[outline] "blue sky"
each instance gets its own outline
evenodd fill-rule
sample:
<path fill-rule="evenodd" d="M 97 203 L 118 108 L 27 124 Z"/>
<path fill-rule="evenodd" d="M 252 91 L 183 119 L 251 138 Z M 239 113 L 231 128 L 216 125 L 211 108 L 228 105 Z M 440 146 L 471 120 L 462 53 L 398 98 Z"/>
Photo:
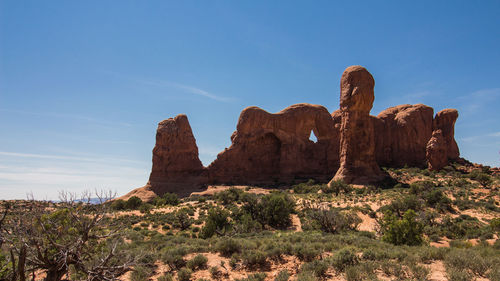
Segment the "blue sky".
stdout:
<path fill-rule="evenodd" d="M 149 175 L 157 122 L 181 113 L 187 114 L 196 138 L 203 164 L 208 165 L 229 143 L 242 108 L 255 105 L 274 113 L 292 104 L 304 102 L 325 105 L 331 112 L 338 108 L 340 75 L 348 65 L 364 65 L 373 75 L 376 82 L 373 115 L 390 106 L 408 103 L 425 103 L 438 111 L 447 107 L 458 108 L 460 115 L 456 127 L 456 137 L 462 156 L 474 162 L 500 167 L 500 1 L 36 1 L 0 0 L 0 199 L 25 198 L 30 191 L 39 199 L 55 199 L 60 190 L 79 192 L 86 189 L 109 189 L 121 194 L 146 183 Z"/>

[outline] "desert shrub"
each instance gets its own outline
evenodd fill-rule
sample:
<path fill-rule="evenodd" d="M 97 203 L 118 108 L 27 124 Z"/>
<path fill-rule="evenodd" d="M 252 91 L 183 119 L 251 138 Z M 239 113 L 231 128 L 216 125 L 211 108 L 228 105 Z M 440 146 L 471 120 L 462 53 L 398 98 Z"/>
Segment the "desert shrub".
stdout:
<path fill-rule="evenodd" d="M 491 176 L 478 170 L 473 170 L 469 175 L 470 178 L 479 182 L 483 187 L 487 187 L 488 185 L 492 183 L 492 181 Z"/>
<path fill-rule="evenodd" d="M 293 254 L 298 258 L 303 261 L 311 261 L 315 258 L 320 254 L 320 250 L 307 243 L 300 243 L 293 248 Z"/>
<path fill-rule="evenodd" d="M 291 197 L 283 193 L 272 193 L 267 195 L 263 196 L 257 205 L 257 220 L 262 224 L 268 225 L 272 227 L 279 228 L 286 227 L 290 225 L 290 215 L 294 210 L 295 203 Z"/>
<path fill-rule="evenodd" d="M 154 198 L 153 199 L 151 203 L 155 206 L 158 207 L 164 206 L 166 204 L 166 200 L 163 198 L 159 196 L 158 196 Z"/>
<path fill-rule="evenodd" d="M 490 269 L 492 265 L 491 262 L 481 256 L 475 252 L 471 250 L 467 249 L 453 249 L 445 258 L 445 262 L 447 266 L 463 271 L 468 270 L 480 276 L 486 276 L 486 272 Z"/>
<path fill-rule="evenodd" d="M 451 205 L 452 201 L 439 189 L 434 189 L 422 195 L 428 206 L 435 208 L 435 209 L 443 212 L 448 211 L 452 212 L 454 210 L 453 209 Z"/>
<path fill-rule="evenodd" d="M 490 225 L 490 228 L 494 231 L 498 231 L 496 232 L 500 231 L 500 218 L 493 218 L 490 222 L 489 227 Z"/>
<path fill-rule="evenodd" d="M 448 268 L 447 271 L 448 280 L 451 281 L 468 281 L 473 280 L 473 276 L 469 273 L 465 271 L 459 269 L 453 268 Z"/>
<path fill-rule="evenodd" d="M 138 209 L 140 212 L 144 214 L 145 213 L 147 214 L 148 213 L 152 210 L 153 206 L 151 204 L 147 203 L 144 203 L 140 205 Z"/>
<path fill-rule="evenodd" d="M 423 240 L 423 225 L 416 220 L 416 213 L 410 209 L 404 213 L 403 218 L 399 219 L 393 214 L 389 212 L 386 212 L 383 219 L 381 223 L 381 228 L 383 235 L 381 240 L 397 245 L 403 245 L 403 244 L 412 246 L 421 244 Z"/>
<path fill-rule="evenodd" d="M 314 261 L 306 263 L 302 265 L 300 270 L 303 271 L 308 271 L 313 273 L 316 277 L 323 277 L 328 269 L 328 264 L 326 261 L 322 260 L 314 260 Z"/>
<path fill-rule="evenodd" d="M 211 268 L 210 266 L 209 272 L 212 278 L 217 280 L 221 278 L 223 273 L 222 272 L 219 268 L 218 266 L 212 266 Z"/>
<path fill-rule="evenodd" d="M 314 221 L 314 224 L 310 227 L 314 228 L 314 225 L 317 225 L 322 231 L 330 233 L 336 233 L 340 231 L 349 230 L 355 230 L 361 222 L 361 220 L 355 212 L 341 211 L 334 209 L 310 209 L 306 211 L 307 217 Z"/>
<path fill-rule="evenodd" d="M 274 280 L 275 281 L 288 281 L 290 277 L 290 275 L 288 271 L 289 270 L 283 269 L 285 270 L 281 270 L 277 275 Z"/>
<path fill-rule="evenodd" d="M 351 266 L 358 264 L 359 260 L 355 253 L 352 250 L 348 249 L 342 249 L 336 253 L 333 257 L 332 264 L 338 271 L 344 271 L 346 267 Z"/>
<path fill-rule="evenodd" d="M 223 239 L 218 242 L 215 246 L 216 250 L 221 253 L 221 255 L 228 257 L 235 253 L 237 253 L 241 252 L 242 246 L 237 240 L 230 238 L 228 239 Z"/>
<path fill-rule="evenodd" d="M 121 199 L 116 199 L 118 200 L 114 200 L 111 204 L 111 208 L 114 210 L 125 210 L 127 206 L 126 205 L 126 201 L 125 201 Z"/>
<path fill-rule="evenodd" d="M 424 281 L 429 279 L 427 278 L 430 272 L 431 271 L 427 268 L 423 266 L 416 264 L 412 263 L 408 265 L 411 271 L 411 274 L 413 278 L 412 280 L 420 280 Z"/>
<path fill-rule="evenodd" d="M 133 281 L 144 281 L 148 280 L 148 278 L 152 273 L 150 269 L 146 267 L 142 266 L 139 266 L 135 267 L 130 276 L 130 280 Z"/>
<path fill-rule="evenodd" d="M 182 268 L 178 271 L 177 276 L 179 281 L 189 281 L 191 279 L 192 271 L 190 269 L 186 268 Z"/>
<path fill-rule="evenodd" d="M 186 263 L 186 267 L 194 271 L 198 269 L 201 269 L 206 267 L 208 260 L 204 255 L 200 254 L 198 254 Z"/>
<path fill-rule="evenodd" d="M 435 188 L 435 184 L 431 181 L 416 181 L 418 182 L 411 183 L 409 192 L 412 194 L 416 194 L 416 195 L 433 190 Z"/>
<path fill-rule="evenodd" d="M 352 191 L 352 186 L 348 184 L 347 184 L 342 180 L 335 180 L 337 181 L 332 181 L 327 185 L 323 185 L 321 189 L 322 189 L 323 193 L 333 193 L 337 196 L 341 193 L 348 193 Z"/>
<path fill-rule="evenodd" d="M 291 187 L 296 194 L 317 193 L 319 191 L 322 186 L 320 185 L 315 184 L 315 181 L 312 179 L 311 178 L 308 182 L 304 183 L 297 184 Z"/>
<path fill-rule="evenodd" d="M 141 206 L 143 202 L 140 198 L 136 196 L 132 196 L 126 201 L 125 205 L 127 209 L 137 209 Z"/>
<path fill-rule="evenodd" d="M 229 230 L 231 226 L 228 219 L 230 213 L 226 210 L 217 207 L 209 210 L 208 215 L 205 221 L 205 224 L 200 233 L 200 238 L 210 238 L 215 234 L 219 235 L 223 235 Z"/>
<path fill-rule="evenodd" d="M 309 271 L 301 271 L 297 276 L 297 281 L 315 281 L 319 279 L 316 277 L 315 277 L 314 273 L 313 273 Z"/>
<path fill-rule="evenodd" d="M 180 203 L 180 201 L 177 194 L 173 193 L 168 193 L 168 192 L 164 194 L 163 193 L 162 197 L 165 201 L 165 204 L 169 205 L 176 206 Z"/>
<path fill-rule="evenodd" d="M 267 261 L 266 256 L 264 252 L 259 250 L 248 250 L 250 251 L 245 251 L 242 255 L 242 262 L 245 267 L 250 268 L 262 267 L 266 265 Z"/>
<path fill-rule="evenodd" d="M 181 230 L 185 230 L 189 228 L 192 224 L 193 223 L 193 219 L 189 217 L 189 209 L 185 208 L 176 211 L 174 215 L 174 217 L 173 226 L 180 229 Z"/>
<path fill-rule="evenodd" d="M 215 199 L 220 202 L 224 205 L 233 204 L 239 201 L 244 193 L 245 192 L 241 190 L 234 187 L 229 188 L 229 189 L 219 192 L 215 194 Z"/>
<path fill-rule="evenodd" d="M 243 212 L 236 217 L 234 217 L 234 223 L 233 228 L 235 232 L 240 233 L 256 233 L 262 231 L 262 225 L 256 220 L 254 220 L 250 214 L 243 211 Z"/>
<path fill-rule="evenodd" d="M 186 253 L 186 251 L 184 247 L 177 247 L 172 249 L 171 249 L 164 252 L 161 257 L 163 262 L 173 269 L 178 269 L 184 266 L 185 266 L 186 262 L 183 258 L 183 257 Z"/>
<path fill-rule="evenodd" d="M 399 217 L 401 218 L 405 212 L 409 210 L 420 211 L 422 208 L 422 204 L 421 199 L 419 199 L 416 195 L 412 194 L 410 194 L 410 195 L 398 198 L 394 200 L 389 204 L 380 208 L 381 212 L 385 213 L 388 211 L 395 214 Z"/>
<path fill-rule="evenodd" d="M 459 217 L 453 218 L 449 216 L 445 216 L 442 220 L 441 225 L 442 234 L 451 239 L 472 238 L 476 238 L 480 236 L 485 231 L 481 222 L 477 218 L 466 215 L 460 215 Z"/>
<path fill-rule="evenodd" d="M 249 275 L 245 278 L 241 279 L 236 279 L 236 281 L 264 281 L 266 277 L 266 274 L 264 273 L 254 273 L 256 274 Z"/>
<path fill-rule="evenodd" d="M 165 273 L 165 274 L 159 277 L 158 276 L 158 281 L 172 281 L 174 280 L 172 274 L 168 273 Z"/>

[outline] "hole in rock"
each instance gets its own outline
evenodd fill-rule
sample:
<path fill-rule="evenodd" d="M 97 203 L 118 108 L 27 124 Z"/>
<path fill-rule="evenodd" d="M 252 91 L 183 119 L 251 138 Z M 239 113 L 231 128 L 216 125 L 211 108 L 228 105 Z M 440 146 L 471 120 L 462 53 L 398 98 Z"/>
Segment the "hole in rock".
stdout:
<path fill-rule="evenodd" d="M 314 141 L 312 142 L 317 143 L 317 139 L 316 135 L 315 135 L 313 130 L 311 130 L 309 140 Z"/>

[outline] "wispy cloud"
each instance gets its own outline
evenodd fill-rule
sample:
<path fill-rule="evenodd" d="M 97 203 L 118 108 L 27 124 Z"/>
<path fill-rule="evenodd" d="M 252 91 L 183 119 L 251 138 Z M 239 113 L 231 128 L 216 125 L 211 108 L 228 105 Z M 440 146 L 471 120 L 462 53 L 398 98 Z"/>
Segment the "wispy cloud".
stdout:
<path fill-rule="evenodd" d="M 234 100 L 234 98 L 227 97 L 221 96 L 200 88 L 196 86 L 179 83 L 168 80 L 151 79 L 147 79 L 139 77 L 135 77 L 112 71 L 103 71 L 98 71 L 104 74 L 113 76 L 120 79 L 124 79 L 138 83 L 144 85 L 157 87 L 164 88 L 174 88 L 182 91 L 188 93 L 196 95 L 217 101 L 222 102 L 230 102 Z"/>
<path fill-rule="evenodd" d="M 133 125 L 125 122 L 116 121 L 112 121 L 102 120 L 91 117 L 79 115 L 59 113 L 53 112 L 37 112 L 20 110 L 4 109 L 0 108 L 0 112 L 4 112 L 11 113 L 28 115 L 37 116 L 57 118 L 66 118 L 83 121 L 95 123 L 100 125 L 109 126 L 120 126 L 129 127 Z"/>
<path fill-rule="evenodd" d="M 495 137 L 500 137 L 500 132 L 496 132 L 494 133 L 488 134 L 488 136 Z"/>
<path fill-rule="evenodd" d="M 144 80 L 140 79 L 142 80 L 136 80 L 139 82 L 146 85 L 150 85 L 160 87 L 165 87 L 176 88 L 181 90 L 185 92 L 197 95 L 221 102 L 228 102 L 232 100 L 231 98 L 224 97 L 216 95 L 202 89 L 198 88 L 194 86 L 181 84 L 169 81 L 161 80 L 163 81 L 155 80 Z"/>
<path fill-rule="evenodd" d="M 468 94 L 456 98 L 461 102 L 461 104 L 463 109 L 470 113 L 477 113 L 482 108 L 496 101 L 500 98 L 500 88 L 492 88 L 488 89 L 484 89 L 478 90 Z"/>
<path fill-rule="evenodd" d="M 144 164 L 144 162 L 126 159 L 109 157 L 100 157 L 96 158 L 75 156 L 59 155 L 42 154 L 22 153 L 14 152 L 0 151 L 0 156 L 8 156 L 12 157 L 31 158 L 41 159 L 60 160 L 80 161 L 91 162 L 111 162 L 118 163 L 122 162 L 135 163 Z"/>

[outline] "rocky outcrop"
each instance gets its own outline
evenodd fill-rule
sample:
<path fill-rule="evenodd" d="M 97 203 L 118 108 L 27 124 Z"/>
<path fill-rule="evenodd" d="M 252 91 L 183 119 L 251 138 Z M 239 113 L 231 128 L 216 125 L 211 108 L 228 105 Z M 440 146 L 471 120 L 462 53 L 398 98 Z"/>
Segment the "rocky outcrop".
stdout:
<path fill-rule="evenodd" d="M 433 130 L 441 130 L 446 146 L 446 154 L 448 160 L 457 160 L 459 157 L 459 149 L 457 144 L 454 138 L 454 129 L 455 123 L 458 117 L 458 111 L 455 109 L 444 109 L 437 113 L 434 119 L 433 126 Z"/>
<path fill-rule="evenodd" d="M 261 184 L 290 183 L 296 180 L 313 179 L 324 181 L 338 168 L 338 145 L 339 137 L 334 121 L 328 111 L 323 106 L 307 104 L 295 104 L 275 114 L 269 113 L 257 107 L 250 107 L 243 110 L 238 120 L 237 129 L 231 137 L 232 145 L 218 155 L 216 160 L 208 167 L 209 183 L 244 184 Z M 316 142 L 311 141 L 309 137 L 313 132 L 316 137 Z"/>
<path fill-rule="evenodd" d="M 433 109 L 425 105 L 421 104 L 411 105 L 407 104 L 389 108 L 383 111 L 372 119 L 375 127 L 376 151 L 376 155 L 377 163 L 382 166 L 387 166 L 400 167 L 405 165 L 422 167 L 426 165 L 426 146 L 431 136 L 433 128 Z"/>
<path fill-rule="evenodd" d="M 375 83 L 371 74 L 364 68 L 360 66 L 351 66 L 346 69 L 341 78 L 340 110 L 341 116 L 340 139 L 340 166 L 333 179 L 334 180 L 342 180 L 347 183 L 367 183 L 381 180 L 384 176 L 376 162 L 375 153 L 374 125 L 370 118 L 369 113 L 373 105 L 374 97 L 374 87 Z"/>
<path fill-rule="evenodd" d="M 144 200 L 148 201 L 149 197 L 163 194 L 167 192 L 174 192 L 180 195 L 187 195 L 197 190 L 206 183 L 206 174 L 205 169 L 198 157 L 198 148 L 190 125 L 186 115 L 180 114 L 174 118 L 170 118 L 162 121 L 158 124 L 156 135 L 156 143 L 153 149 L 152 168 L 148 183 L 143 187 L 135 190 L 123 197 L 137 196 Z"/>
<path fill-rule="evenodd" d="M 366 69 L 360 66 L 351 66 L 346 69 L 341 78 L 340 109 L 330 114 L 326 108 L 320 105 L 302 104 L 293 105 L 275 114 L 269 113 L 257 107 L 248 107 L 241 112 L 236 130 L 231 137 L 231 146 L 220 153 L 215 161 L 205 168 L 198 157 L 198 149 L 186 115 L 182 115 L 159 122 L 153 154 L 153 164 L 151 174 L 147 185 L 131 192 L 122 198 L 126 199 L 134 195 L 149 200 L 166 192 L 175 192 L 182 196 L 210 184 L 249 184 L 268 185 L 298 182 L 311 179 L 326 183 L 334 175 L 333 180 L 341 179 L 348 183 L 371 183 L 383 179 L 386 174 L 380 170 L 379 165 L 401 167 L 406 165 L 423 167 L 427 164 L 430 169 L 438 170 L 459 158 L 459 150 L 454 138 L 454 126 L 459 113 L 453 109 L 441 110 L 433 119 L 433 109 L 423 104 L 394 106 L 383 111 L 377 116 L 369 116 L 374 100 L 374 79 Z M 317 137 L 316 142 L 310 139 L 311 133 Z"/>
<path fill-rule="evenodd" d="M 428 143 L 426 147 L 426 155 L 428 163 L 428 168 L 431 170 L 440 170 L 448 164 L 447 153 L 447 147 L 446 142 L 441 130 L 436 130 L 432 132 L 432 136 Z"/>

